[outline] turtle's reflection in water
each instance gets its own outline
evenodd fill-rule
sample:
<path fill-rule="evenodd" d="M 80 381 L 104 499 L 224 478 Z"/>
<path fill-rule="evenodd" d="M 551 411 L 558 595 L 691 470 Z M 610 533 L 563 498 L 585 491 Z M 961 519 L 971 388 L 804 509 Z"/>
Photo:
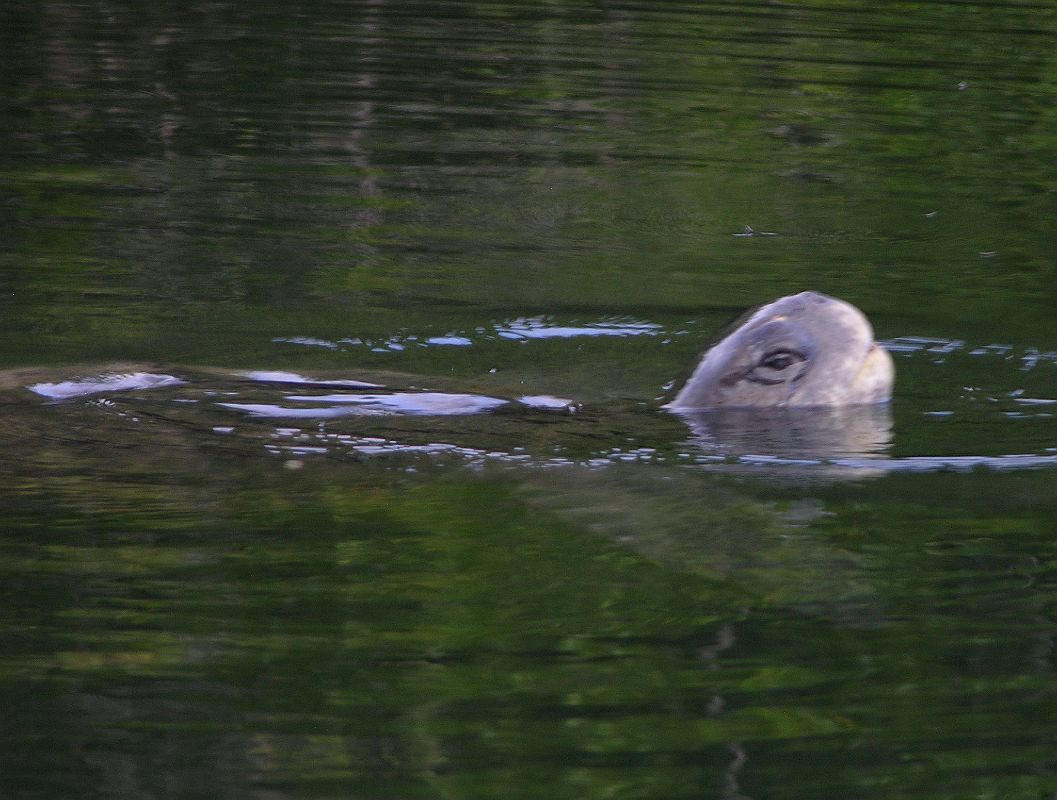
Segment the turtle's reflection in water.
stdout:
<path fill-rule="evenodd" d="M 705 455 L 720 458 L 739 458 L 764 455 L 778 459 L 814 461 L 842 458 L 884 458 L 892 447 L 892 409 L 886 404 L 814 408 L 718 409 L 708 411 L 676 412 L 691 430 L 691 443 Z"/>

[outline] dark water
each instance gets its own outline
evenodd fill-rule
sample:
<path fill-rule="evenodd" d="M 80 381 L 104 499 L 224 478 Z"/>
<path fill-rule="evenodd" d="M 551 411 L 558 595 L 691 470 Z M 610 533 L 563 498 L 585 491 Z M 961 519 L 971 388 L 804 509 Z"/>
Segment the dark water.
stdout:
<path fill-rule="evenodd" d="M 1036 798 L 1057 796 L 1055 637 L 1057 633 L 1057 134 L 1057 6 L 1049 3 L 392 2 L 7 3 L 0 10 L 0 798 L 414 798 Z M 658 409 L 708 338 L 746 307 L 806 287 L 844 297 L 866 310 L 898 366 L 891 409 L 822 419 L 681 419 Z"/>

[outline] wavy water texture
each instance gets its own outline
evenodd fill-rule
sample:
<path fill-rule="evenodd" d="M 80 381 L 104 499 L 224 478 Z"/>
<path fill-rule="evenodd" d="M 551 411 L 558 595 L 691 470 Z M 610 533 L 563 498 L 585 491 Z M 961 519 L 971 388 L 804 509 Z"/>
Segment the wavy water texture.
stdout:
<path fill-rule="evenodd" d="M 28 384 L 27 389 L 56 402 L 100 398 L 111 412 L 135 416 L 136 394 L 149 389 L 156 402 L 175 407 L 189 420 L 201 419 L 204 430 L 226 436 L 247 434 L 238 420 L 212 419 L 214 411 L 237 412 L 244 420 L 312 420 L 321 426 L 315 431 L 279 428 L 252 433 L 269 452 L 300 456 L 349 453 L 364 456 L 397 456 L 552 468 L 578 464 L 593 468 L 614 464 L 676 464 L 699 469 L 782 475 L 810 473 L 848 478 L 903 472 L 1036 469 L 1057 466 L 1057 426 L 1053 424 L 1055 399 L 1043 395 L 1057 364 L 1057 352 L 1002 344 L 970 345 L 965 341 L 907 335 L 882 341 L 901 365 L 894 405 L 799 413 L 712 412 L 676 415 L 689 437 L 670 427 L 670 416 L 657 410 L 630 416 L 616 405 L 584 404 L 575 398 L 542 393 L 501 396 L 443 390 L 387 388 L 376 382 L 345 375 L 314 376 L 287 370 L 253 370 L 241 372 L 175 375 L 134 372 Z M 473 348 L 514 340 L 514 332 L 524 341 L 573 340 L 585 336 L 652 336 L 659 345 L 689 334 L 687 325 L 669 329 L 645 320 L 604 320 L 573 325 L 527 318 L 475 329 L 460 347 Z M 365 430 L 339 430 L 342 423 L 383 425 L 383 419 L 436 419 L 433 441 L 422 442 L 397 431 L 381 436 Z M 480 435 L 466 429 L 445 433 L 446 419 L 490 416 L 501 410 L 501 421 L 479 424 Z M 492 425 L 521 425 L 518 445 L 497 442 L 482 445 Z M 595 428 L 608 414 L 621 421 L 598 441 Z M 527 426 L 520 416 L 535 411 L 558 415 Z M 989 450 L 973 452 L 968 437 L 985 433 Z M 384 340 L 414 343 L 418 337 L 404 335 Z M 975 385 L 979 375 L 989 376 L 992 385 Z M 544 445 L 559 427 L 564 438 Z M 939 380 L 950 371 L 954 389 Z M 1004 386 L 993 385 L 996 374 L 1003 375 Z M 579 422 L 569 415 L 581 411 L 587 416 Z M 414 384 L 429 384 L 429 379 L 417 377 Z"/>
<path fill-rule="evenodd" d="M 276 0 L 145 3 L 128 0 L 4 0 L 0 5 L 0 367 L 20 372 L 0 379 L 0 708 L 3 799 L 137 798 L 405 798 L 1035 800 L 1057 793 L 1054 747 L 1057 466 L 1054 216 L 1057 182 L 1057 7 L 1053 0 L 604 0 Z M 809 288 L 863 307 L 898 364 L 888 420 L 686 419 L 659 410 L 710 335 L 747 307 Z M 135 373 L 177 376 L 184 384 L 147 386 Z"/>

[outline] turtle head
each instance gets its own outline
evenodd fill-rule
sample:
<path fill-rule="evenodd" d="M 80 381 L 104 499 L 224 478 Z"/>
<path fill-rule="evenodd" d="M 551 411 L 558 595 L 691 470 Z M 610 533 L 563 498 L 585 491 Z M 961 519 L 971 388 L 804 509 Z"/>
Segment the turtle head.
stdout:
<path fill-rule="evenodd" d="M 895 370 L 890 355 L 874 341 L 872 327 L 863 313 L 847 302 L 815 292 L 804 292 L 778 299 L 755 310 L 727 336 L 708 350 L 668 408 L 675 410 L 699 410 L 715 408 L 743 408 L 828 406 L 875 403 L 890 400 Z"/>

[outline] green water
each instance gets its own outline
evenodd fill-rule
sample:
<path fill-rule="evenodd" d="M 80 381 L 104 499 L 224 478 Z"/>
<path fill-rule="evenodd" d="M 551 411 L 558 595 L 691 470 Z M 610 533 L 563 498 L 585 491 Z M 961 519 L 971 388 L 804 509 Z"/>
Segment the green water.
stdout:
<path fill-rule="evenodd" d="M 1057 6 L 1050 3 L 394 2 L 128 3 L 7 1 L 0 10 L 0 798 L 14 798 L 1039 798 L 1057 795 L 1057 663 L 1057 289 Z M 895 400 L 882 416 L 833 423 L 858 439 L 783 439 L 772 423 L 696 426 L 658 408 L 706 342 L 742 309 L 806 287 L 843 297 L 865 310 L 898 365 Z M 340 379 L 379 383 L 386 402 L 423 403 L 422 390 L 456 395 L 454 414 L 365 404 L 352 414 Z M 55 398 L 64 381 L 142 372 L 180 379 L 158 388 L 101 386 Z M 298 373 L 277 383 L 246 372 Z"/>

